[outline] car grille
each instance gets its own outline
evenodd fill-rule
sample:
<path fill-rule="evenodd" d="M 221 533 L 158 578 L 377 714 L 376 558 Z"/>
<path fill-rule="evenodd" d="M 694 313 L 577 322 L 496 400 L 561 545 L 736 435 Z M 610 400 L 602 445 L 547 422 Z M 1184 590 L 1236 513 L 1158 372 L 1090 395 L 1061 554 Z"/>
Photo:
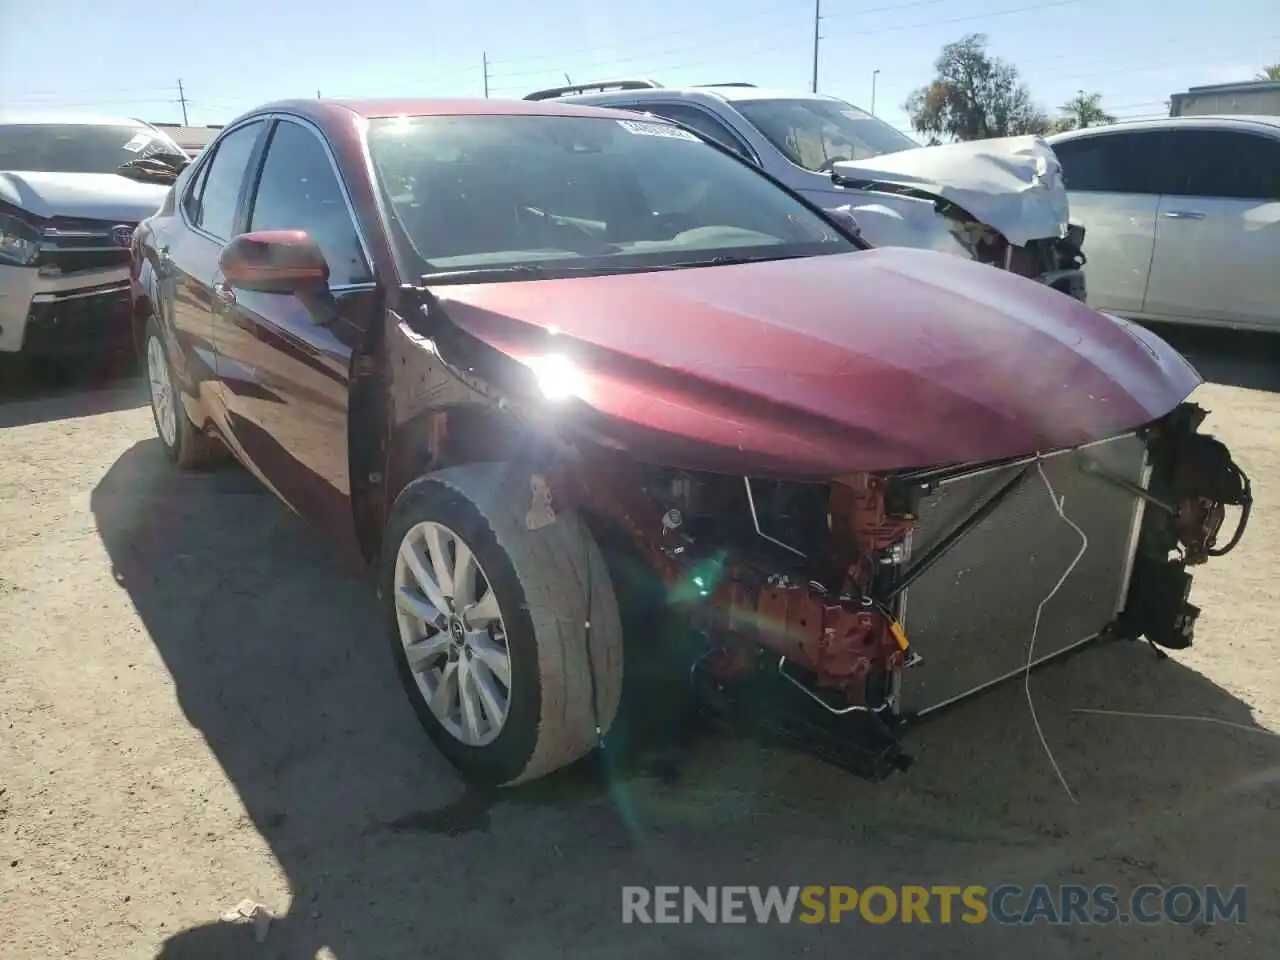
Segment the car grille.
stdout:
<path fill-rule="evenodd" d="M 1079 535 L 1059 517 L 1034 464 L 1020 486 L 991 514 L 905 592 L 904 623 L 912 646 L 923 658 L 922 664 L 907 671 L 903 686 L 903 709 L 909 711 L 926 711 L 1024 669 L 1037 608 L 1069 566 L 1081 546 Z M 1123 604 L 1143 501 L 1120 486 L 1080 470 L 1080 455 L 1090 457 L 1106 474 L 1146 487 L 1145 445 L 1133 434 L 1101 443 L 1047 457 L 1041 463 L 1068 516 L 1088 537 L 1088 550 L 1042 614 L 1034 651 L 1036 660 L 1058 654 L 1099 633 L 1110 624 Z M 924 498 L 918 510 L 919 524 L 911 539 L 911 558 L 918 559 L 1021 470 L 1022 466 L 1006 466 L 945 481 Z"/>
<path fill-rule="evenodd" d="M 43 275 L 60 275 L 127 266 L 130 254 L 128 247 L 115 242 L 112 236 L 112 229 L 118 226 L 137 227 L 135 222 L 121 222 L 56 220 L 44 229 L 37 264 Z"/>
<path fill-rule="evenodd" d="M 131 343 L 131 303 L 128 285 L 113 284 L 97 290 L 81 291 L 61 298 L 37 299 L 30 307 L 23 343 L 23 350 L 39 354 L 68 354 L 95 350 L 107 347 L 125 347 Z"/>

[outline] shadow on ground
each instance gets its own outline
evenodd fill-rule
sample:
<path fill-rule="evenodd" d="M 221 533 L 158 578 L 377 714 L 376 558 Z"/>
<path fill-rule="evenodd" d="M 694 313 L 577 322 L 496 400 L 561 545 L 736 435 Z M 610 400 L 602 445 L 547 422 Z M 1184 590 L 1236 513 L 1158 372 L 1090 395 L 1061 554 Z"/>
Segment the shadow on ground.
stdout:
<path fill-rule="evenodd" d="M 1190 360 L 1206 381 L 1231 386 L 1280 393 L 1280 333 L 1261 333 L 1233 331 L 1219 328 L 1193 327 L 1170 324 L 1144 323 Z"/>
<path fill-rule="evenodd" d="M 0 355 L 0 428 L 15 427 L 138 407 L 149 402 L 146 386 L 137 369 L 125 358 L 114 356 L 72 363 L 34 362 Z"/>
<path fill-rule="evenodd" d="M 1057 882 L 1270 884 L 1276 820 L 1255 794 L 1275 787 L 1278 751 L 1274 741 L 1245 731 L 1073 714 L 1071 707 L 1096 707 L 1206 714 L 1251 727 L 1249 707 L 1199 675 L 1138 645 L 1102 646 L 1039 672 L 1032 681 L 1044 733 L 1079 802 L 1073 804 L 1058 783 L 1030 720 L 1020 684 L 1005 686 L 915 732 L 917 766 L 905 776 L 874 786 L 793 754 L 702 736 L 685 744 L 678 777 L 608 776 L 590 762 L 496 800 L 470 796 L 419 730 L 398 685 L 375 615 L 372 582 L 342 566 L 319 539 L 236 466 L 192 476 L 170 470 L 155 440 L 135 444 L 112 467 L 92 493 L 92 510 L 119 583 L 129 594 L 173 679 L 184 714 L 204 737 L 290 881 L 293 905 L 258 946 L 247 928 L 215 922 L 173 935 L 160 954 L 166 958 L 313 957 L 325 945 L 338 960 L 377 957 L 715 957 L 848 956 L 853 936 L 864 954 L 910 957 L 984 956 L 1163 956 L 1187 930 L 1107 930 L 950 926 L 621 926 L 619 918 L 623 884 L 937 884 Z M 1240 928 L 1215 928 L 1197 938 L 1206 950 L 1241 950 Z"/>

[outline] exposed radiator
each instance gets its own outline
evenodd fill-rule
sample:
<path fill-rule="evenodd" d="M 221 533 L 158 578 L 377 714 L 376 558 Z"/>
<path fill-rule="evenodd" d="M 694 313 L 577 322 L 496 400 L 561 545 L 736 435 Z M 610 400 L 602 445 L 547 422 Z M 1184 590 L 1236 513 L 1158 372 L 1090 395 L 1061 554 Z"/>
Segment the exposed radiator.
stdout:
<path fill-rule="evenodd" d="M 925 660 L 905 673 L 903 688 L 903 710 L 923 713 L 1025 669 L 1036 609 L 1064 573 L 1080 548 L 1080 536 L 1058 516 L 1034 464 L 1020 487 L 905 592 L 904 621 L 912 646 Z M 1035 662 L 1063 652 L 1100 633 L 1123 606 L 1144 502 L 1128 490 L 1080 470 L 1080 456 L 1091 458 L 1103 472 L 1146 488 L 1147 472 L 1144 444 L 1133 434 L 1048 457 L 1041 462 L 1058 497 L 1065 496 L 1064 512 L 1088 537 L 1088 550 L 1043 612 L 1035 647 Z M 912 537 L 908 567 L 1014 476 L 1022 466 L 1006 466 L 945 480 L 919 504 L 919 524 Z"/>

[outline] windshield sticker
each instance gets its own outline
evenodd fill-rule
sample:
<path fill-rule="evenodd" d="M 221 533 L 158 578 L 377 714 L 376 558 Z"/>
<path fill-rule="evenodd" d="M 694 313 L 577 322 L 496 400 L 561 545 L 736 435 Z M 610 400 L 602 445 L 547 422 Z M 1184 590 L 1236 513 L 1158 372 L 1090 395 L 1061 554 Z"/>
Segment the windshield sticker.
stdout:
<path fill-rule="evenodd" d="M 700 142 L 697 136 L 676 126 L 661 123 L 629 120 L 617 120 L 619 125 L 632 134 Z"/>
<path fill-rule="evenodd" d="M 147 133 L 137 133 L 130 141 L 123 145 L 123 149 L 132 153 L 139 153 L 144 147 L 153 142 L 153 137 Z"/>

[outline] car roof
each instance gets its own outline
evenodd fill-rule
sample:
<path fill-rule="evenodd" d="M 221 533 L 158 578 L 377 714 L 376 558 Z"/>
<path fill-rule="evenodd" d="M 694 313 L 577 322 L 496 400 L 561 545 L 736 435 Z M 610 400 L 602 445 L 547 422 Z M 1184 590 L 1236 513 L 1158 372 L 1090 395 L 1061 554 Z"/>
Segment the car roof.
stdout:
<path fill-rule="evenodd" d="M 586 104 L 615 102 L 621 100 L 636 102 L 679 99 L 700 100 L 719 100 L 727 103 L 761 100 L 818 100 L 843 104 L 848 102 L 836 97 L 804 91 L 726 84 L 698 86 L 675 86 L 640 89 L 626 89 L 566 95 L 550 100 L 536 101 L 546 103 Z"/>
<path fill-rule="evenodd" d="M 507 115 L 610 117 L 621 119 L 634 119 L 633 114 L 554 101 L 538 102 L 520 100 L 472 98 L 382 98 L 378 99 L 308 100 L 291 100 L 265 104 L 250 112 L 255 114 L 276 111 L 300 112 L 308 116 L 319 112 L 332 117 L 335 111 L 353 113 L 366 119 L 383 119 L 399 117 Z"/>
<path fill-rule="evenodd" d="M 5 111 L 0 113 L 0 125 L 23 124 L 62 124 L 104 126 L 125 126 L 143 129 L 153 129 L 152 125 L 135 118 L 115 116 L 72 113 L 53 111 L 25 111 L 21 112 Z"/>
<path fill-rule="evenodd" d="M 1118 132 L 1131 131 L 1151 131 L 1169 129 L 1241 129 L 1280 135 L 1280 116 L 1264 115 L 1224 115 L 1213 115 L 1155 118 L 1143 120 L 1124 121 L 1069 131 L 1045 138 L 1050 144 Z"/>

